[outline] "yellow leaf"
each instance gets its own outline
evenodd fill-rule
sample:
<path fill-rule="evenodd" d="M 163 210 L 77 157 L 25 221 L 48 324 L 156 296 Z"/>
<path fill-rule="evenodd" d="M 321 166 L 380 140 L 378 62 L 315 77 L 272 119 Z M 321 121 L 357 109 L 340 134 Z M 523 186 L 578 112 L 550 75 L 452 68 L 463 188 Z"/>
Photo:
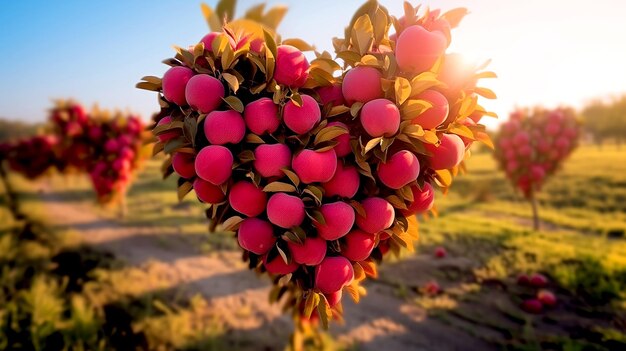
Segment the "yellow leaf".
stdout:
<path fill-rule="evenodd" d="M 247 10 L 244 16 L 244 18 L 252 20 L 256 22 L 261 22 L 263 14 L 265 7 L 266 4 L 262 3 L 252 7 Z"/>
<path fill-rule="evenodd" d="M 357 280 L 353 280 L 351 284 L 344 287 L 344 291 L 348 293 L 355 303 L 358 303 L 360 300 L 360 298 L 358 286 L 358 282 Z"/>
<path fill-rule="evenodd" d="M 494 72 L 488 71 L 482 71 L 484 72 L 477 73 L 474 77 L 475 79 L 492 78 L 497 78 L 497 76 Z"/>
<path fill-rule="evenodd" d="M 337 137 L 344 134 L 349 133 L 346 129 L 340 126 L 329 126 L 331 127 L 326 127 L 320 130 L 315 137 L 314 141 L 314 145 L 327 141 L 332 140 Z"/>
<path fill-rule="evenodd" d="M 235 94 L 239 88 L 239 83 L 238 79 L 234 75 L 227 73 L 223 73 L 222 76 L 227 82 L 233 91 Z"/>
<path fill-rule="evenodd" d="M 424 133 L 424 135 L 418 138 L 420 140 L 428 144 L 436 144 L 440 141 L 439 140 L 437 136 L 436 133 L 430 130 L 425 130 Z"/>
<path fill-rule="evenodd" d="M 276 181 L 268 184 L 263 189 L 264 192 L 294 192 L 297 190 L 296 189 L 293 185 L 286 183 Z"/>
<path fill-rule="evenodd" d="M 363 65 L 372 66 L 379 66 L 379 62 L 377 58 L 375 56 L 368 54 L 362 57 L 360 61 Z"/>
<path fill-rule="evenodd" d="M 318 306 L 318 313 L 324 329 L 328 329 L 328 325 L 329 321 L 332 317 L 332 311 L 325 296 L 321 294 L 319 295 L 320 299 Z"/>
<path fill-rule="evenodd" d="M 449 170 L 443 169 L 445 170 L 439 170 L 435 171 L 436 175 L 436 180 L 441 187 L 449 187 L 452 183 L 453 180 L 452 175 Z"/>
<path fill-rule="evenodd" d="M 387 31 L 389 23 L 388 22 L 388 17 L 386 13 L 379 7 L 378 7 L 375 12 L 373 20 L 374 36 L 375 42 L 379 42 L 382 41 Z"/>
<path fill-rule="evenodd" d="M 394 83 L 396 102 L 398 105 L 402 105 L 411 95 L 411 85 L 409 81 L 405 78 L 401 77 L 397 77 Z"/>
<path fill-rule="evenodd" d="M 484 97 L 488 99 L 496 99 L 497 97 L 495 93 L 491 90 L 487 88 L 482 88 L 478 87 L 474 89 L 475 93 Z"/>
<path fill-rule="evenodd" d="M 219 0 L 216 6 L 216 12 L 219 18 L 222 19 L 226 18 L 228 20 L 233 20 L 234 16 L 236 0 Z"/>
<path fill-rule="evenodd" d="M 193 184 L 187 181 L 178 187 L 178 200 L 181 201 L 182 201 L 187 194 L 193 189 Z"/>
<path fill-rule="evenodd" d="M 273 30 L 277 30 L 276 29 L 282 20 L 288 9 L 286 6 L 282 6 L 278 5 L 280 6 L 275 6 L 270 9 L 263 17 L 262 23 Z"/>
<path fill-rule="evenodd" d="M 361 55 L 365 55 L 371 48 L 374 39 L 373 36 L 373 26 L 370 19 L 369 15 L 366 14 L 358 18 L 352 28 L 351 39 L 352 44 L 355 45 L 357 50 Z"/>
<path fill-rule="evenodd" d="M 361 281 L 365 279 L 366 277 L 365 272 L 362 266 L 357 262 L 353 263 L 354 279 L 356 281 Z"/>
<path fill-rule="evenodd" d="M 291 39 L 286 39 L 282 41 L 283 46 L 284 45 L 290 45 L 294 47 L 295 47 L 301 51 L 310 51 L 314 50 L 313 46 L 307 43 L 303 40 L 298 38 L 289 38 Z"/>
<path fill-rule="evenodd" d="M 308 294 L 306 301 L 305 299 L 304 317 L 308 318 L 311 316 L 312 312 L 318 305 L 320 301 L 320 296 L 316 293 L 312 291 Z"/>
<path fill-rule="evenodd" d="M 222 223 L 222 229 L 225 231 L 235 231 L 237 230 L 239 225 L 243 220 L 243 218 L 239 216 L 234 216 L 229 218 Z"/>
<path fill-rule="evenodd" d="M 417 95 L 425 90 L 435 86 L 443 84 L 437 80 L 437 75 L 433 72 L 428 71 L 420 74 L 411 80 L 412 95 Z"/>
<path fill-rule="evenodd" d="M 414 119 L 433 106 L 431 102 L 424 100 L 409 99 L 401 106 L 402 118 L 403 120 L 407 120 Z"/>
<path fill-rule="evenodd" d="M 443 18 L 449 23 L 451 28 L 454 28 L 458 26 L 460 22 L 469 12 L 466 8 L 457 8 L 449 11 L 445 13 L 441 16 Z"/>
<path fill-rule="evenodd" d="M 457 134 L 457 135 L 465 137 L 473 140 L 475 139 L 474 134 L 467 126 L 459 124 L 452 124 L 448 130 L 449 133 Z"/>
<path fill-rule="evenodd" d="M 487 133 L 481 132 L 477 132 L 476 135 L 476 140 L 479 141 L 483 143 L 493 150 L 495 147 L 490 137 Z"/>
<path fill-rule="evenodd" d="M 247 133 L 245 140 L 247 143 L 258 144 L 264 144 L 265 142 L 261 137 L 256 134 L 252 133 L 248 134 Z"/>
<path fill-rule="evenodd" d="M 240 113 L 242 113 L 244 109 L 243 103 L 242 103 L 240 99 L 233 95 L 232 95 L 222 99 L 232 108 L 232 109 Z"/>
<path fill-rule="evenodd" d="M 349 110 L 351 109 L 346 106 L 342 105 L 338 105 L 340 106 L 335 106 L 331 108 L 332 109 L 328 112 L 328 116 L 326 117 L 331 117 L 343 114 L 344 113 L 351 111 Z"/>
<path fill-rule="evenodd" d="M 222 27 L 220 18 L 219 17 L 213 10 L 213 9 L 203 2 L 201 5 L 201 9 L 207 23 L 210 29 L 215 32 L 221 31 L 221 27 Z"/>
<path fill-rule="evenodd" d="M 382 139 L 382 137 L 378 137 L 370 140 L 365 146 L 362 152 L 363 155 L 367 154 L 368 152 L 378 145 L 379 145 Z"/>

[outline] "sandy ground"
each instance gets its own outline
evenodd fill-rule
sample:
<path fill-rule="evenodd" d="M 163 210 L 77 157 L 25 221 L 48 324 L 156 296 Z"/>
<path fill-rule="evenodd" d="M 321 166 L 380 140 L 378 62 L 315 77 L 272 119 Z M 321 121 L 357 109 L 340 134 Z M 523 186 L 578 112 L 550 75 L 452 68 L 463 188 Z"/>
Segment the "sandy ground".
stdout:
<path fill-rule="evenodd" d="M 248 341 L 251 349 L 282 350 L 292 329 L 291 320 L 280 313 L 279 306 L 269 304 L 267 298 L 270 284 L 267 278 L 258 277 L 244 266 L 237 252 L 221 252 L 209 255 L 201 254 L 198 245 L 185 238 L 183 234 L 167 233 L 154 227 L 126 227 L 115 221 L 101 217 L 91 204 L 67 201 L 50 190 L 45 190 L 42 195 L 50 220 L 54 225 L 74 229 L 88 245 L 113 252 L 118 259 L 127 264 L 159 275 L 169 288 L 191 294 L 200 293 L 210 302 L 210 308 L 229 326 L 228 337 L 233 339 Z M 371 281 L 367 286 L 368 294 L 359 304 L 355 304 L 348 298 L 344 298 L 345 325 L 331 325 L 331 333 L 339 340 L 357 343 L 357 350 L 491 350 L 493 346 L 435 318 L 427 316 L 426 311 L 407 299 L 397 297 L 391 284 Z M 418 286 L 431 279 L 430 273 L 444 265 L 462 269 L 471 263 L 461 260 L 434 260 L 430 257 L 417 256 L 409 260 L 381 268 L 381 276 L 387 282 L 393 281 L 393 277 L 401 277 L 408 286 Z"/>

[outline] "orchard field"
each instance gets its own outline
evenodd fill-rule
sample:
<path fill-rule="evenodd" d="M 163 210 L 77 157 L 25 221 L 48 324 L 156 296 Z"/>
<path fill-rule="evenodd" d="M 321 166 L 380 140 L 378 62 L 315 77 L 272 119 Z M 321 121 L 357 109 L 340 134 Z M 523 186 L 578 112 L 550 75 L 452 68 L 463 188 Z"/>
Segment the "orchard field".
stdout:
<path fill-rule="evenodd" d="M 420 219 L 420 238 L 416 254 L 407 253 L 402 259 L 381 266 L 379 280 L 368 282 L 368 295 L 357 305 L 347 301 L 345 325 L 333 325 L 329 334 L 311 336 L 312 349 L 386 350 L 392 349 L 452 350 L 456 349 L 567 350 L 614 350 L 626 348 L 626 165 L 623 151 L 613 146 L 596 147 L 582 146 L 572 155 L 561 172 L 550 181 L 539 197 L 542 231 L 533 232 L 530 206 L 517 195 L 496 166 L 491 153 L 476 152 L 466 164 L 468 173 L 457 178 L 448 195 L 437 194 L 438 218 Z M 176 197 L 174 180 L 162 182 L 159 159 L 147 163 L 128 194 L 128 216 L 119 219 L 114 211 L 95 207 L 88 181 L 78 176 L 49 178 L 33 183 L 11 174 L 8 179 L 24 219 L 13 220 L 9 212 L 10 199 L 4 187 L 0 229 L 0 259 L 2 263 L 0 305 L 0 349 L 7 338 L 23 340 L 23 349 L 57 348 L 81 339 L 85 349 L 107 349 L 122 345 L 154 349 L 283 350 L 293 328 L 290 319 L 280 313 L 280 307 L 267 304 L 268 280 L 247 270 L 229 233 L 208 234 L 202 206 L 190 196 L 180 204 Z M 546 288 L 556 294 L 556 305 L 537 314 L 526 313 L 519 307 L 523 300 L 536 294 L 538 289 L 516 284 L 518 275 L 540 272 L 549 279 Z M 436 259 L 434 252 L 445 248 L 446 257 Z"/>

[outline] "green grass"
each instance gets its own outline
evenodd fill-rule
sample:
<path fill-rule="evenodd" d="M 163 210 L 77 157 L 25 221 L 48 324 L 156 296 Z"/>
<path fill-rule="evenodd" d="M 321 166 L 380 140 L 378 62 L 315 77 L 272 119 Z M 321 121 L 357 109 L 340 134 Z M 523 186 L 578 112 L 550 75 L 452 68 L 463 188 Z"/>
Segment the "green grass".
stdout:
<path fill-rule="evenodd" d="M 11 185 L 18 193 L 20 212 L 26 214 L 27 218 L 15 219 L 6 206 L 6 190 L 0 187 L 0 349 L 23 350 L 116 350 L 139 349 L 151 350 L 192 349 L 212 350 L 233 349 L 224 338 L 225 328 L 221 320 L 212 313 L 205 300 L 199 296 L 189 299 L 169 296 L 146 287 L 157 288 L 160 284 L 158 275 L 154 275 L 148 270 L 123 266 L 121 262 L 115 261 L 110 254 L 96 251 L 81 245 L 76 234 L 70 231 L 54 230 L 45 225 L 45 212 L 41 202 L 36 201 L 37 185 L 15 176 L 10 176 Z M 72 201 L 85 200 L 80 194 L 84 184 L 73 182 L 63 186 L 75 188 L 70 192 Z"/>
<path fill-rule="evenodd" d="M 626 336 L 620 329 L 626 307 L 626 169 L 624 151 L 605 146 L 602 150 L 592 147 L 583 147 L 576 151 L 558 174 L 547 183 L 539 198 L 543 231 L 536 232 L 531 229 L 532 209 L 513 189 L 488 153 L 476 153 L 467 163 L 468 173 L 457 177 L 448 195 L 437 194 L 438 218 L 421 219 L 418 252 L 431 253 L 434 246 L 444 245 L 452 257 L 461 256 L 475 262 L 469 276 L 449 277 L 443 272 L 432 277 L 438 279 L 451 279 L 467 287 L 432 300 L 420 295 L 415 301 L 445 321 L 480 337 L 480 327 L 508 330 L 502 338 L 489 340 L 506 349 L 529 350 L 544 348 L 569 350 L 584 349 L 607 349 L 606 345 L 622 346 Z M 29 315 L 40 314 L 54 316 L 53 328 L 40 318 L 28 331 L 44 341 L 52 330 L 61 330 L 67 341 L 86 340 L 88 348 L 98 348 L 103 339 L 106 322 L 103 306 L 114 306 L 129 313 L 132 327 L 140 331 L 148 344 L 164 343 L 175 349 L 217 349 L 223 345 L 224 327 L 215 316 L 203 314 L 203 299 L 181 300 L 177 297 L 147 294 L 135 290 L 142 286 L 159 286 L 158 279 L 143 271 L 129 267 L 98 267 L 88 274 L 93 278 L 83 286 L 84 294 L 65 294 L 64 281 L 43 268 L 39 269 L 19 295 L 18 310 Z M 236 242 L 229 233 L 209 233 L 203 207 L 191 192 L 181 204 L 176 198 L 176 179 L 161 180 L 159 160 L 150 160 L 128 193 L 129 216 L 119 219 L 115 210 L 102 209 L 101 214 L 126 226 L 157 227 L 164 233 L 179 233 L 208 252 L 237 249 Z M 598 321 L 592 333 L 577 337 L 557 321 L 547 325 L 552 312 L 540 317 L 527 316 L 517 308 L 520 297 L 530 293 L 513 286 L 516 274 L 541 272 L 551 277 L 551 287 L 565 303 L 562 313 L 576 321 Z M 55 246 L 34 241 L 19 241 L 12 235 L 0 235 L 0 259 L 46 262 L 62 251 L 78 245 L 71 233 L 55 233 Z M 63 199 L 79 205 L 94 201 L 87 180 L 78 176 L 71 178 L 52 177 L 53 189 L 62 189 Z M 20 191 L 21 203 L 32 218 L 43 218 L 35 185 L 16 177 L 12 182 Z M 22 225 L 12 221 L 6 207 L 0 206 L 0 230 L 8 234 Z M 498 290 L 492 304 L 483 303 L 487 294 L 494 294 L 494 289 L 484 283 L 495 279 L 508 287 L 506 294 Z M 3 272 L 2 284 L 14 285 L 21 271 Z M 415 299 L 412 291 L 400 286 L 398 292 L 402 298 Z M 0 316 L 6 317 L 10 309 L 0 307 Z M 60 302 L 62 313 L 49 307 Z M 48 300 L 34 298 L 47 291 Z M 490 320 L 481 317 L 490 313 L 498 313 Z"/>
<path fill-rule="evenodd" d="M 515 277 L 521 273 L 541 272 L 549 276 L 555 289 L 567 299 L 572 299 L 566 308 L 574 320 L 583 319 L 574 309 L 581 304 L 589 314 L 609 314 L 604 317 L 616 325 L 623 325 L 625 319 L 626 299 L 626 178 L 626 154 L 614 148 L 602 148 L 583 147 L 574 153 L 557 175 L 547 183 L 539 197 L 543 230 L 536 232 L 531 229 L 532 215 L 530 205 L 514 192 L 502 173 L 495 169 L 495 162 L 490 154 L 474 154 L 467 164 L 468 174 L 458 177 L 446 197 L 438 193 L 437 204 L 440 217 L 421 220 L 419 250 L 431 253 L 433 247 L 441 245 L 446 247 L 452 256 L 468 257 L 477 264 L 473 274 L 478 281 L 500 281 L 510 289 L 515 289 Z M 538 347 L 562 349 L 575 349 L 587 342 L 563 331 L 550 333 L 538 332 L 541 319 L 529 318 L 529 324 L 512 329 L 506 345 L 512 349 L 534 350 Z M 626 334 L 618 328 L 602 329 L 599 325 L 597 331 L 606 340 L 592 345 L 594 349 L 606 350 L 610 342 L 623 342 Z M 497 294 L 493 289 L 485 287 L 475 295 Z M 479 303 L 472 308 L 482 308 Z M 530 330 L 534 333 L 523 333 Z"/>

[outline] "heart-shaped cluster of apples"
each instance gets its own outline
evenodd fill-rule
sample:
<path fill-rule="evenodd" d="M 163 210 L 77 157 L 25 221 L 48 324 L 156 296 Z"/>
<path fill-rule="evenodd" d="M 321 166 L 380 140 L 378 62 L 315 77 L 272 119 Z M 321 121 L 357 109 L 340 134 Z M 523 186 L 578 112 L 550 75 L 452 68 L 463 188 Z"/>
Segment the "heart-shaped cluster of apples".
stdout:
<path fill-rule="evenodd" d="M 277 20 L 269 18 L 278 11 L 249 11 L 244 18 L 219 25 L 219 18 L 232 18 L 232 13 L 214 13 L 208 6 L 203 9 L 213 31 L 188 49 L 178 48 L 175 58 L 163 61 L 171 66 L 162 77 L 146 76 L 137 87 L 159 92 L 161 110 L 155 117 L 156 153 L 162 150 L 170 156 L 165 162 L 165 175 L 178 174 L 180 197 L 194 189 L 197 198 L 210 206 L 206 211 L 212 226 L 234 231 L 251 269 L 269 273 L 276 283 L 270 297 L 274 302 L 286 295 L 285 304 L 298 318 L 320 317 L 325 324 L 332 316 L 341 316 L 341 295 L 346 291 L 357 301 L 365 291 L 360 284 L 367 276 L 376 277 L 376 266 L 387 252 L 398 254 L 403 247 L 412 251 L 417 235 L 415 214 L 431 210 L 434 202 L 434 185 L 447 188 L 474 140 L 490 142 L 478 120 L 489 113 L 477 104 L 478 95 L 490 96 L 492 91 L 474 86 L 478 78 L 493 76 L 490 72 L 476 73 L 481 68 L 457 68 L 452 59 L 445 63 L 450 31 L 466 12 L 461 8 L 441 15 L 437 10 L 417 17 L 417 9 L 407 5 L 405 16 L 398 21 L 374 0 L 359 8 L 343 39 L 334 39 L 337 57 L 346 63 L 343 68 L 326 52 L 316 53 L 310 64 L 302 51 L 312 50 L 300 39 L 281 40 L 274 30 Z M 393 23 L 397 39 L 388 35 Z"/>
<path fill-rule="evenodd" d="M 563 162 L 577 146 L 581 130 L 573 110 L 561 108 L 550 110 L 538 108 L 534 110 L 519 110 L 512 113 L 509 120 L 501 125 L 496 142 L 498 147 L 495 154 L 500 167 L 505 173 L 514 186 L 518 188 L 526 198 L 531 198 L 535 192 L 540 191 L 546 180 L 559 169 Z"/>
<path fill-rule="evenodd" d="M 52 168 L 64 173 L 85 172 L 89 174 L 99 202 L 108 203 L 118 200 L 125 192 L 130 182 L 132 173 L 139 165 L 142 158 L 141 150 L 146 140 L 143 123 L 138 116 L 122 114 L 118 112 L 112 113 L 95 109 L 89 115 L 82 106 L 72 101 L 59 101 L 55 107 L 50 111 L 48 131 L 42 135 L 7 144 L 4 153 L 12 169 L 31 178 L 39 177 Z"/>

